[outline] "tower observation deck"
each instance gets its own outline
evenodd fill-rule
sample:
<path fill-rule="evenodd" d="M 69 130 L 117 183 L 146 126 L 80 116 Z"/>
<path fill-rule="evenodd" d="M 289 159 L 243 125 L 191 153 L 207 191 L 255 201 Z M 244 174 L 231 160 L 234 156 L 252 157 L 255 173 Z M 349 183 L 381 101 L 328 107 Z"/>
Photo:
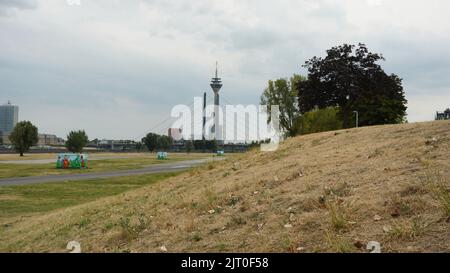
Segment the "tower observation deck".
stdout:
<path fill-rule="evenodd" d="M 220 104 L 219 97 L 219 92 L 223 86 L 221 78 L 218 77 L 218 64 L 216 61 L 216 66 L 215 77 L 213 77 L 211 81 L 211 85 L 210 85 L 214 93 L 215 97 L 214 104 L 218 106 Z"/>

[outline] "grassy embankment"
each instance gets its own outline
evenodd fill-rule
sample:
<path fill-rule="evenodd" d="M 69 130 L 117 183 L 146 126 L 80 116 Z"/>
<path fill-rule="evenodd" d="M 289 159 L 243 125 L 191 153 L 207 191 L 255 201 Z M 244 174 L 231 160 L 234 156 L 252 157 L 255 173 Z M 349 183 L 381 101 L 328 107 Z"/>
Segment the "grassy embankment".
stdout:
<path fill-rule="evenodd" d="M 3 218 L 0 225 L 0 251 L 37 252 L 65 252 L 66 243 L 73 240 L 81 242 L 83 252 L 160 252 L 162 248 L 172 252 L 364 252 L 368 241 L 380 241 L 383 252 L 450 252 L 450 121 L 369 127 L 303 136 L 287 140 L 273 154 L 254 151 L 219 162 L 210 163 L 166 180 L 95 201 L 25 217 L 19 215 Z"/>

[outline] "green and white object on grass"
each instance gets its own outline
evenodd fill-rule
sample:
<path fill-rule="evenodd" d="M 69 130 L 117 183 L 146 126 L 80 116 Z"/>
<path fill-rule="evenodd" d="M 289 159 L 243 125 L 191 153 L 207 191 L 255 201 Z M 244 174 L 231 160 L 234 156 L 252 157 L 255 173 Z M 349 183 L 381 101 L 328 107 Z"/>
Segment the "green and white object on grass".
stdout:
<path fill-rule="evenodd" d="M 160 160 L 167 160 L 168 156 L 168 153 L 166 152 L 158 152 L 157 155 L 157 159 Z"/>

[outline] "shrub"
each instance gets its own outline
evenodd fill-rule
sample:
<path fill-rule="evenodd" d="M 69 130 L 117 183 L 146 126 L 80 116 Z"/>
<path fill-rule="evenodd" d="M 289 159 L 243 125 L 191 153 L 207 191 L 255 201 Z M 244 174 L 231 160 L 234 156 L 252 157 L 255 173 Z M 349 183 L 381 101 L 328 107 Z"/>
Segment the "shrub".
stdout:
<path fill-rule="evenodd" d="M 339 108 L 333 107 L 327 107 L 329 108 L 320 109 L 305 113 L 305 114 L 297 118 L 295 125 L 297 133 L 302 135 L 315 133 L 320 132 L 338 130 L 343 128 L 343 123 L 339 115 Z"/>

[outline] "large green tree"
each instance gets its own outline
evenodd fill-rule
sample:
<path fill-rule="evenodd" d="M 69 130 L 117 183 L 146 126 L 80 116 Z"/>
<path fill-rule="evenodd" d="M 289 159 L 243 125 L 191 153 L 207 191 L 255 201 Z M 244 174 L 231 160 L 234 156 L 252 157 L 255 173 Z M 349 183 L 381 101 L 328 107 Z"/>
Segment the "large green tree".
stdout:
<path fill-rule="evenodd" d="M 32 124 L 31 122 L 27 121 L 22 121 L 17 124 L 9 136 L 9 139 L 13 145 L 15 150 L 22 156 L 27 152 L 30 148 L 38 143 L 38 131 L 37 127 Z"/>
<path fill-rule="evenodd" d="M 168 151 L 170 148 L 173 142 L 173 140 L 171 137 L 162 135 L 157 137 L 157 148 L 162 151 Z"/>
<path fill-rule="evenodd" d="M 159 135 L 157 134 L 152 133 L 148 133 L 142 140 L 142 144 L 143 142 L 146 147 L 147 147 L 150 152 L 154 152 L 157 148 L 158 143 L 158 139 Z"/>
<path fill-rule="evenodd" d="M 89 142 L 88 137 L 84 130 L 79 130 L 77 131 L 71 131 L 67 137 L 66 146 L 66 148 L 71 152 L 76 153 L 80 153 L 84 150 L 83 149 L 87 144 Z"/>
<path fill-rule="evenodd" d="M 277 105 L 279 106 L 280 114 L 279 119 L 281 128 L 285 131 L 288 136 L 295 136 L 297 133 L 294 124 L 295 120 L 300 114 L 297 102 L 297 98 L 299 86 L 299 83 L 305 80 L 305 77 L 295 74 L 289 79 L 280 78 L 274 81 L 270 80 L 260 99 L 261 105 L 265 105 L 268 107 L 269 123 L 272 118 L 271 115 L 271 106 Z"/>
<path fill-rule="evenodd" d="M 308 80 L 298 83 L 299 108 L 302 114 L 310 111 L 316 108 L 339 107 L 344 127 L 348 129 L 354 111 L 359 111 L 360 125 L 370 125 L 396 123 L 401 122 L 406 114 L 406 100 L 401 79 L 395 74 L 387 75 L 377 62 L 385 60 L 382 55 L 370 52 L 363 43 L 357 46 L 345 44 L 327 50 L 327 56 L 323 58 L 315 57 L 307 61 L 304 66 L 308 71 Z"/>

